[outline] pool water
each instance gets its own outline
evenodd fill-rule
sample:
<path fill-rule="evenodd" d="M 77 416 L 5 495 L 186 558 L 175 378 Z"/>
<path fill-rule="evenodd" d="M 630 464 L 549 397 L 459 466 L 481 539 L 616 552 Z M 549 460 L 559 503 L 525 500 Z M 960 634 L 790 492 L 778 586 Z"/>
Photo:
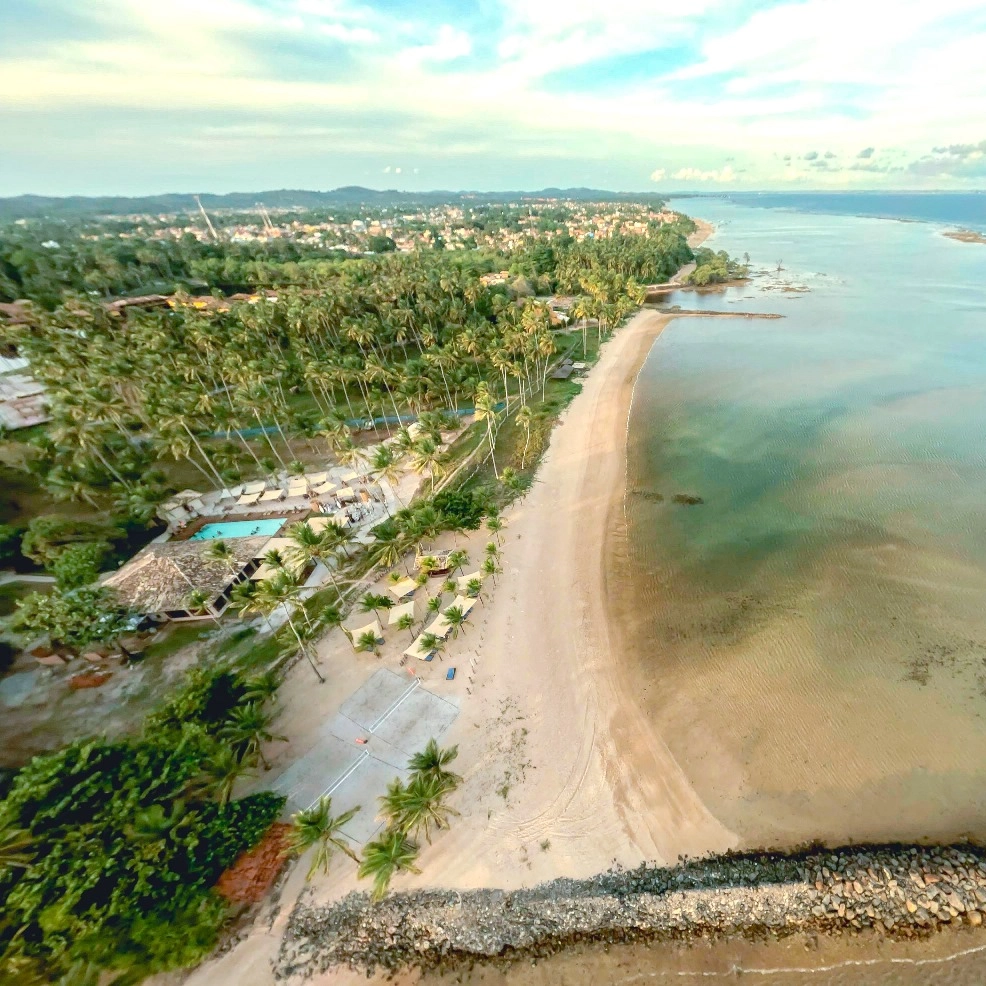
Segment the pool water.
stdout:
<path fill-rule="evenodd" d="M 285 517 L 259 520 L 207 524 L 191 536 L 190 540 L 200 540 L 229 539 L 254 536 L 275 536 L 285 522 Z"/>

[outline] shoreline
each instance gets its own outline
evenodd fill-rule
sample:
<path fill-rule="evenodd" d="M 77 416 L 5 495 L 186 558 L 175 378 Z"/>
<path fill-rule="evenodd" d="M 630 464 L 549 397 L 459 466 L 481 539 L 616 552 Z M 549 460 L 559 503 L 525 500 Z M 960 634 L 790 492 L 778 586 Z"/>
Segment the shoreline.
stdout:
<path fill-rule="evenodd" d="M 604 873 L 590 880 L 561 879 L 522 891 L 479 890 L 462 893 L 436 890 L 396 894 L 375 905 L 366 894 L 354 894 L 326 908 L 299 906 L 292 917 L 274 967 L 278 978 L 306 977 L 339 968 L 371 975 L 379 970 L 453 973 L 473 963 L 495 963 L 503 969 L 544 960 L 579 945 L 783 940 L 795 935 L 820 935 L 830 940 L 880 935 L 880 941 L 922 940 L 962 926 L 970 936 L 959 942 L 968 954 L 986 949 L 981 932 L 986 905 L 986 854 L 982 849 L 961 845 L 929 849 L 910 846 L 855 846 L 823 851 L 809 849 L 790 854 L 744 853 L 687 861 L 674 868 L 641 867 Z"/>

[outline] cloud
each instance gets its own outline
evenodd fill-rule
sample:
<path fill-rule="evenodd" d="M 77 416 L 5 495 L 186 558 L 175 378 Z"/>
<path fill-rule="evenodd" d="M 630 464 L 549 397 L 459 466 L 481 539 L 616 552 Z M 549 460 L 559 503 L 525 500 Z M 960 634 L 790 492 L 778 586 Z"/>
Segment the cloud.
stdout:
<path fill-rule="evenodd" d="M 872 158 L 875 151 L 874 147 L 870 146 L 863 149 L 856 156 L 861 159 L 867 159 Z"/>
<path fill-rule="evenodd" d="M 986 139 L 977 143 L 956 144 L 933 148 L 932 153 L 909 163 L 907 170 L 910 174 L 939 179 L 981 179 L 986 177 Z"/>
<path fill-rule="evenodd" d="M 650 175 L 650 180 L 654 182 L 660 182 L 664 180 L 666 176 L 666 169 L 662 168 L 657 168 Z"/>
<path fill-rule="evenodd" d="M 837 155 L 830 151 L 826 151 L 824 156 L 826 160 L 830 160 L 836 158 Z"/>
<path fill-rule="evenodd" d="M 730 183 L 735 180 L 735 172 L 731 165 L 727 165 L 717 170 L 704 170 L 692 167 L 681 168 L 673 173 L 672 178 L 679 181 L 687 181 Z"/>
<path fill-rule="evenodd" d="M 812 161 L 816 160 L 819 156 L 818 151 L 810 151 L 804 155 L 803 159 L 806 161 Z"/>

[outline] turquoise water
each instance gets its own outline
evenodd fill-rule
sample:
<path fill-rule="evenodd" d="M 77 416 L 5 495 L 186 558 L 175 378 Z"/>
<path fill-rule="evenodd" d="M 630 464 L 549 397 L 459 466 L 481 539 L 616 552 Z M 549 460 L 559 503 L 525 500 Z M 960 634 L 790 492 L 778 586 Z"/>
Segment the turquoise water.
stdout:
<path fill-rule="evenodd" d="M 627 511 L 631 570 L 624 586 L 643 678 L 642 697 L 664 738 L 708 804 L 744 845 L 787 845 L 811 840 L 946 838 L 967 833 L 986 837 L 986 248 L 945 239 L 939 225 L 762 209 L 711 198 L 678 203 L 718 226 L 710 246 L 748 255 L 757 274 L 750 284 L 714 293 L 677 292 L 668 304 L 721 312 L 773 312 L 782 320 L 679 319 L 658 338 L 639 376 L 630 420 Z M 676 504 L 676 493 L 702 498 L 698 506 Z"/>
<path fill-rule="evenodd" d="M 253 536 L 275 536 L 284 524 L 285 518 L 268 519 L 247 521 L 238 521 L 208 524 L 191 536 L 190 540 L 230 539 Z"/>

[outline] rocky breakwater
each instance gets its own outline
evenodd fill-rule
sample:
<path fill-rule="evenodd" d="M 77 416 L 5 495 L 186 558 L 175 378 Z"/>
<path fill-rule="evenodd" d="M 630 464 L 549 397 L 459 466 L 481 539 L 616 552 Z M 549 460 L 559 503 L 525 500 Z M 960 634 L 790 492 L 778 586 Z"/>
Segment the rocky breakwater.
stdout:
<path fill-rule="evenodd" d="M 558 880 L 520 891 L 427 891 L 394 894 L 376 904 L 365 894 L 354 893 L 328 907 L 312 907 L 301 902 L 293 911 L 276 964 L 277 977 L 306 976 L 343 964 L 363 970 L 450 967 L 459 962 L 498 957 L 543 957 L 573 943 L 695 939 L 729 935 L 782 936 L 799 931 L 860 935 L 868 930 L 898 937 L 917 937 L 954 925 L 981 926 L 986 912 L 986 851 L 965 845 L 944 847 L 857 847 L 786 854 L 739 854 L 684 861 L 677 867 L 642 866 L 632 871 L 614 870 L 587 880 Z"/>

